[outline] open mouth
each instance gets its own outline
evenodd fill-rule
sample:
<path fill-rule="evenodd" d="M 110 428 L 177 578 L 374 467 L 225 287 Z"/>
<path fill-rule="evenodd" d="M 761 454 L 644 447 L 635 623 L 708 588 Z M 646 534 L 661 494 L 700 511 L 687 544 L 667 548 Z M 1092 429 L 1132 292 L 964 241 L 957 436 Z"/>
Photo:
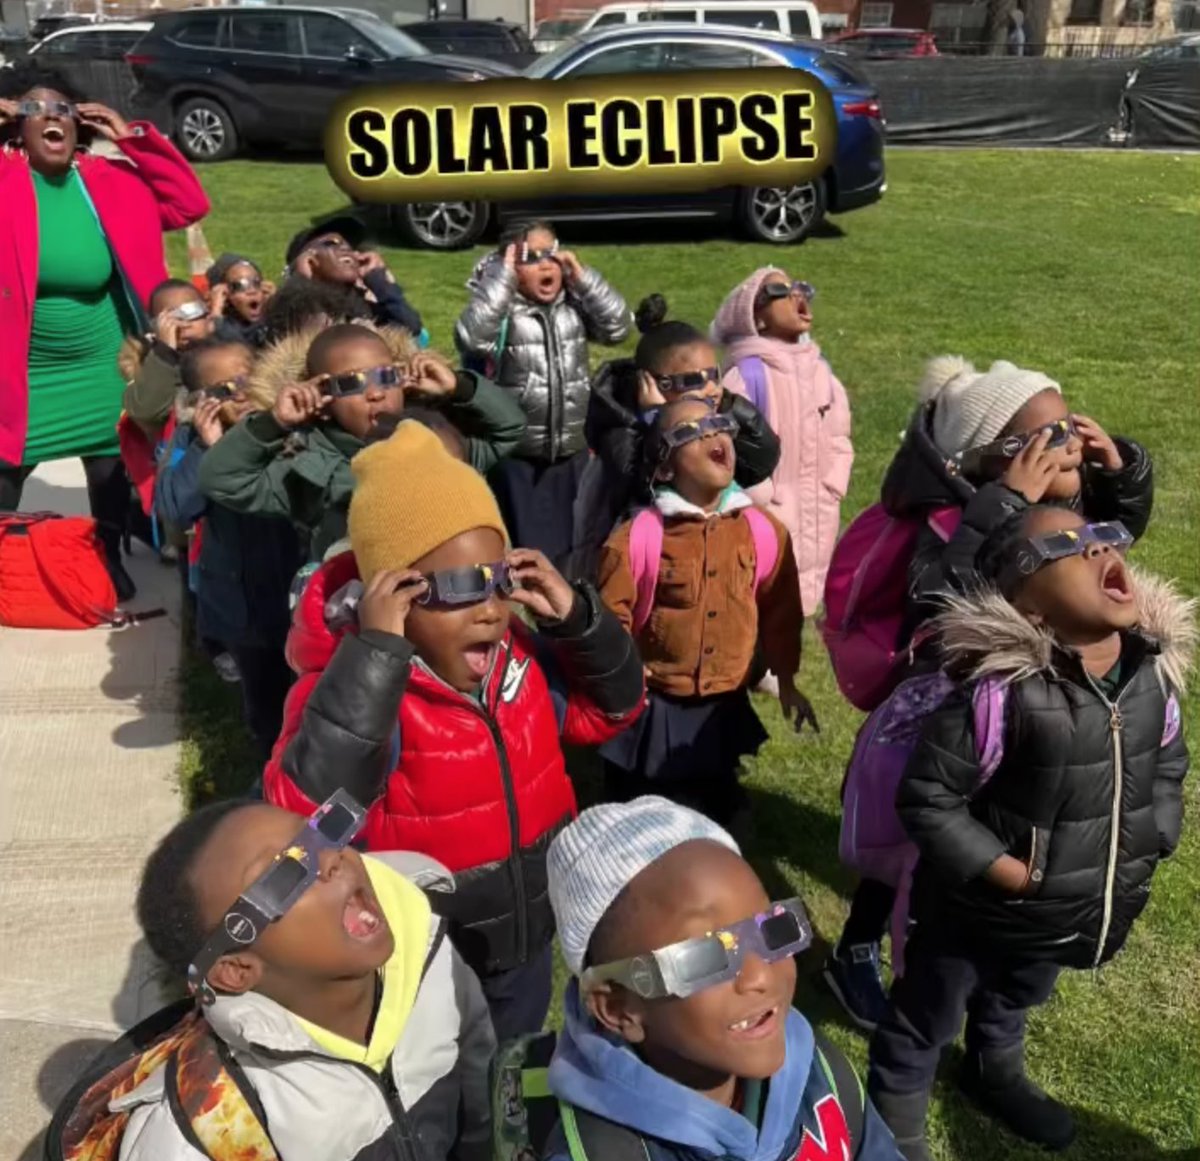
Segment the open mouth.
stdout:
<path fill-rule="evenodd" d="M 549 272 L 538 277 L 537 285 L 540 293 L 544 295 L 549 295 L 557 293 L 558 285 L 558 280 L 557 275 L 553 272 Z"/>
<path fill-rule="evenodd" d="M 262 298 L 257 297 L 244 299 L 242 309 L 245 315 L 251 318 L 256 318 L 261 314 L 263 306 Z"/>
<path fill-rule="evenodd" d="M 342 918 L 343 930 L 354 940 L 369 941 L 387 928 L 373 898 L 369 898 L 362 889 L 357 889 L 347 899 L 344 906 Z"/>
<path fill-rule="evenodd" d="M 469 646 L 463 650 L 463 657 L 472 676 L 478 680 L 482 680 L 486 675 L 491 665 L 495 647 L 494 643 L 482 642 Z"/>
<path fill-rule="evenodd" d="M 1134 599 L 1130 577 L 1124 562 L 1117 557 L 1108 562 L 1102 570 L 1100 583 L 1102 592 L 1108 599 L 1121 604 L 1131 603 Z"/>
<path fill-rule="evenodd" d="M 779 1012 L 779 1007 L 772 1007 L 753 1014 L 729 1026 L 729 1031 L 736 1037 L 740 1039 L 761 1039 L 770 1035 L 775 1029 Z"/>
<path fill-rule="evenodd" d="M 66 134 L 64 129 L 58 125 L 51 124 L 46 126 L 43 130 L 42 135 L 42 139 L 47 145 L 54 146 L 60 146 L 65 144 L 66 140 Z"/>
<path fill-rule="evenodd" d="M 722 467 L 729 467 L 730 459 L 729 449 L 722 444 L 716 444 L 708 451 L 708 458 L 715 464 Z"/>

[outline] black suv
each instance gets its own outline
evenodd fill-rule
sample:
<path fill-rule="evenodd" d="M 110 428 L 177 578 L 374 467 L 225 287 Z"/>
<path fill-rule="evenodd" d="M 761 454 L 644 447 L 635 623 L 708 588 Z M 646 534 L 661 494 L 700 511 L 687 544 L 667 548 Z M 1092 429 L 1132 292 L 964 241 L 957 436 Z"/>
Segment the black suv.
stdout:
<path fill-rule="evenodd" d="M 520 27 L 498 18 L 494 20 L 442 19 L 403 24 L 403 31 L 434 52 L 462 53 L 470 56 L 502 61 L 522 70 L 540 55 L 525 30 Z"/>
<path fill-rule="evenodd" d="M 137 83 L 133 95 L 134 111 L 173 135 L 183 153 L 193 161 L 215 161 L 232 157 L 242 144 L 319 148 L 329 111 L 341 94 L 367 83 L 473 80 L 516 73 L 500 62 L 432 53 L 412 38 L 370 14 L 339 8 L 264 7 L 188 9 L 162 17 L 126 57 Z"/>

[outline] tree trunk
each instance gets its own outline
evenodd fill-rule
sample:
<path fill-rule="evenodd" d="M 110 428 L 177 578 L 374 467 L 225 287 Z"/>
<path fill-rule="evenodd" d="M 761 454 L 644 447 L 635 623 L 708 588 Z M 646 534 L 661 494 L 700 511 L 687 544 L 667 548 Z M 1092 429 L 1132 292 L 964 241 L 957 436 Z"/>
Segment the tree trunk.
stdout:
<path fill-rule="evenodd" d="M 987 0 L 987 12 L 982 35 L 982 39 L 987 55 L 1005 55 L 1007 40 L 1010 24 L 1010 15 L 1016 7 L 1016 0 Z"/>

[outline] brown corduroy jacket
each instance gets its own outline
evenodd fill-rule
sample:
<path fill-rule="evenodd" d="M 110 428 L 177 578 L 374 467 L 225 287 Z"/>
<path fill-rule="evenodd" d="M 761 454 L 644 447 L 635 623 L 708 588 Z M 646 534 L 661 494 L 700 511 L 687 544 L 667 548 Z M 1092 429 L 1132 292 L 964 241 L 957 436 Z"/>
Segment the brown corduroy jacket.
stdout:
<path fill-rule="evenodd" d="M 747 684 L 757 644 L 761 644 L 763 660 L 778 678 L 793 679 L 799 668 L 803 620 L 798 575 L 788 532 L 777 520 L 767 515 L 780 539 L 776 565 L 754 596 L 755 552 L 751 527 L 738 508 L 706 517 L 671 493 L 658 500 L 666 521 L 653 609 L 642 631 L 635 635 L 654 690 L 676 697 L 704 697 L 730 692 Z M 597 580 L 602 598 L 631 634 L 636 592 L 630 561 L 630 521 L 615 530 L 602 551 Z"/>

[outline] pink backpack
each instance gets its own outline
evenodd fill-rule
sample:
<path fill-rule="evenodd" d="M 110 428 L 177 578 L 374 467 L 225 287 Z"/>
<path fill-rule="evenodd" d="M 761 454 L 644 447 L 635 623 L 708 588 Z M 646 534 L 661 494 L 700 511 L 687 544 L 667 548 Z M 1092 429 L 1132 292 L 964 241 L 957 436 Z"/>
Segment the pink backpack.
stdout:
<path fill-rule="evenodd" d="M 648 621 L 653 607 L 663 543 L 664 526 L 661 512 L 654 507 L 640 509 L 633 517 L 629 540 L 630 563 L 637 595 L 633 611 L 633 633 L 638 634 Z M 750 526 L 755 552 L 755 570 L 754 589 L 756 593 L 763 581 L 773 572 L 778 556 L 778 538 L 770 519 L 757 508 L 749 507 L 740 510 Z"/>
<path fill-rule="evenodd" d="M 895 807 L 896 793 L 924 721 L 956 687 L 942 671 L 913 677 L 901 683 L 860 727 L 843 784 L 839 858 L 862 876 L 897 888 L 897 899 L 892 912 L 892 955 L 896 974 L 901 974 L 911 878 L 918 852 L 906 834 Z M 1002 763 L 1008 686 L 1001 678 L 989 677 L 976 684 L 973 691 L 974 732 L 981 773 L 975 794 L 982 790 Z"/>
<path fill-rule="evenodd" d="M 879 503 L 859 514 L 839 540 L 831 559 L 824 592 L 825 615 L 820 627 L 841 692 L 858 710 L 874 711 L 894 689 L 903 672 L 898 662 L 906 655 L 906 642 L 901 639 L 908 594 L 908 571 L 922 528 L 931 527 L 944 542 L 950 540 L 961 519 L 961 510 L 954 506 L 936 509 L 923 520 L 890 516 Z"/>

